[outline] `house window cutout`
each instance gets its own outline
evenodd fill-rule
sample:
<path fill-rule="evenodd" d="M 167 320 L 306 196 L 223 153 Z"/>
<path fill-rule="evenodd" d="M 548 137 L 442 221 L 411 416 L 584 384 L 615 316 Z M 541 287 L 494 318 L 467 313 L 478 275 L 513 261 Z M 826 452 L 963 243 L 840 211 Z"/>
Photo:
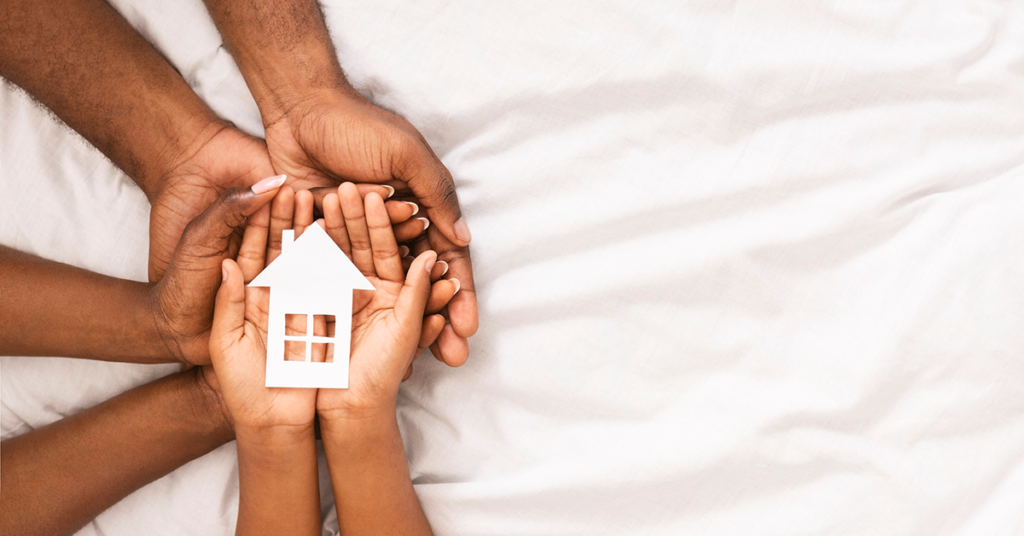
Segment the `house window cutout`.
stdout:
<path fill-rule="evenodd" d="M 376 290 L 319 225 L 311 225 L 295 240 L 293 231 L 287 230 L 282 233 L 282 253 L 250 283 L 249 287 L 266 287 L 270 289 L 267 335 L 266 387 L 347 388 L 351 345 L 351 321 L 354 290 Z"/>
<path fill-rule="evenodd" d="M 326 362 L 333 362 L 334 330 L 334 315 L 298 314 L 285 314 L 284 361 Z M 327 361 L 329 345 L 331 350 L 331 360 Z"/>

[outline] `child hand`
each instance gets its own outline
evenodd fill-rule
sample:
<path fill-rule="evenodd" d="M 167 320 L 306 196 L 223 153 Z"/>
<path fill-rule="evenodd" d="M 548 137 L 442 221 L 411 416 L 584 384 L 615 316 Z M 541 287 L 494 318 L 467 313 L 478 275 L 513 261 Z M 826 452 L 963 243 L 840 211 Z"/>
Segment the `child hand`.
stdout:
<path fill-rule="evenodd" d="M 353 309 L 349 389 L 320 389 L 317 395 L 317 412 L 325 419 L 346 418 L 381 412 L 393 414 L 399 385 L 419 352 L 433 340 L 423 344 L 422 335 L 435 338 L 445 323 L 441 315 L 431 315 L 424 320 L 424 312 L 430 297 L 430 277 L 436 261 L 436 253 L 429 251 L 418 256 L 409 266 L 408 275 L 404 271 L 398 245 L 382 198 L 374 193 L 368 194 L 363 203 L 354 185 L 347 183 L 340 186 L 336 200 L 330 194 L 324 201 L 325 228 L 377 291 L 356 291 Z"/>
<path fill-rule="evenodd" d="M 265 388 L 267 330 L 269 306 L 269 289 L 245 286 L 262 271 L 267 261 L 268 239 L 270 232 L 271 212 L 275 212 L 275 223 L 286 223 L 291 227 L 292 221 L 278 222 L 281 214 L 289 214 L 281 208 L 292 203 L 292 190 L 285 186 L 275 199 L 272 206 L 265 207 L 251 217 L 240 246 L 237 263 L 231 260 L 223 260 L 223 281 L 217 294 L 210 340 L 210 353 L 219 384 L 236 429 L 257 430 L 286 427 L 299 431 L 312 430 L 315 411 L 316 389 Z"/>

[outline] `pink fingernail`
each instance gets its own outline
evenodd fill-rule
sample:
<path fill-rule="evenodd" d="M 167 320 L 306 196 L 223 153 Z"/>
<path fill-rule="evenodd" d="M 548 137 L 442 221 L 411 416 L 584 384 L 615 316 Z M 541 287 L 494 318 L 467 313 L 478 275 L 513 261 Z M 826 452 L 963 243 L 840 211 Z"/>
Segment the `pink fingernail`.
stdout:
<path fill-rule="evenodd" d="M 436 256 L 433 256 L 433 257 L 427 260 L 425 264 L 425 271 L 429 274 L 432 270 L 433 267 L 437 260 Z"/>
<path fill-rule="evenodd" d="M 457 293 L 458 293 L 461 288 L 461 284 L 459 280 L 451 277 L 450 281 L 452 281 L 455 285 L 455 290 L 453 293 L 453 295 Z"/>
<path fill-rule="evenodd" d="M 444 276 L 448 271 L 449 267 L 448 265 L 449 264 L 444 261 L 437 261 L 437 264 L 442 265 L 443 265 L 443 270 L 440 276 Z"/>
<path fill-rule="evenodd" d="M 399 251 L 400 257 L 405 257 L 409 255 L 410 251 L 410 250 L 407 246 L 401 245 L 403 246 L 399 246 Z"/>
<path fill-rule="evenodd" d="M 385 199 L 389 199 L 395 194 L 395 190 L 392 186 L 386 185 L 383 187 L 387 188 L 389 192 Z"/>
<path fill-rule="evenodd" d="M 471 242 L 471 234 L 467 224 L 464 218 L 460 218 L 454 225 L 454 230 L 457 237 L 467 243 Z"/>
<path fill-rule="evenodd" d="M 429 228 L 430 224 L 430 221 L 426 218 L 416 218 L 420 221 L 423 222 L 424 227 L 423 228 L 424 231 Z"/>
<path fill-rule="evenodd" d="M 412 206 L 413 210 L 412 215 L 414 216 L 419 213 L 419 208 L 418 204 L 411 202 L 404 202 L 407 204 Z"/>
<path fill-rule="evenodd" d="M 259 195 L 278 188 L 286 181 L 287 176 L 283 174 L 266 178 L 251 186 L 251 190 L 254 194 Z"/>

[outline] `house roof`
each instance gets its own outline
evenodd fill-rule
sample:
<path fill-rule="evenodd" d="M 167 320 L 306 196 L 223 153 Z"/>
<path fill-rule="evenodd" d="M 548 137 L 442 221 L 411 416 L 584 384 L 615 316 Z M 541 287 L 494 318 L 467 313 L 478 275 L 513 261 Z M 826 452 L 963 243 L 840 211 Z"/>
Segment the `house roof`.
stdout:
<path fill-rule="evenodd" d="M 263 270 L 248 286 L 254 287 L 283 287 L 316 289 L 321 291 L 362 289 L 367 290 L 375 290 L 372 285 L 353 264 L 323 229 L 317 224 L 312 224 L 295 240 L 293 230 L 285 230 L 282 239 L 282 254 Z"/>

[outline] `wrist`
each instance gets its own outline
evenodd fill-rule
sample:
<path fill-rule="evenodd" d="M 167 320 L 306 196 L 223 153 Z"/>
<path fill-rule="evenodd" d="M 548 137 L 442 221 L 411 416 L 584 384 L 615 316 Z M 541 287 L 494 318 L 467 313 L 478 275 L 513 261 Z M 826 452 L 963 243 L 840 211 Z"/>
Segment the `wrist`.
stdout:
<path fill-rule="evenodd" d="M 297 447 L 311 442 L 315 443 L 314 426 L 312 422 L 308 424 L 293 425 L 254 426 L 237 422 L 234 430 L 237 441 L 251 451 L 273 455 L 291 452 Z"/>
<path fill-rule="evenodd" d="M 291 130 L 310 118 L 315 116 L 322 110 L 334 111 L 367 103 L 366 99 L 345 82 L 345 87 L 326 88 L 294 87 L 277 89 L 273 98 L 267 98 L 259 104 L 265 131 L 273 132 L 281 128 Z"/>
<path fill-rule="evenodd" d="M 215 379 L 210 377 L 206 367 L 195 367 L 191 369 L 181 373 L 185 386 L 184 391 L 189 401 L 193 420 L 209 429 L 209 433 L 222 437 L 226 443 L 235 437 L 234 426 L 228 407 L 216 385 L 218 385 Z"/>
<path fill-rule="evenodd" d="M 183 174 L 181 170 L 188 167 L 188 162 L 197 155 L 202 147 L 219 132 L 230 126 L 201 103 L 183 103 L 173 102 L 163 106 L 157 105 L 151 113 L 150 126 L 155 132 L 150 132 L 145 136 L 138 136 L 149 142 L 137 144 L 140 148 L 137 158 L 130 169 L 125 169 L 143 191 L 151 203 L 165 190 L 176 177 Z"/>
<path fill-rule="evenodd" d="M 166 283 L 166 279 L 157 282 L 148 284 L 148 290 L 146 302 L 147 313 L 145 316 L 150 319 L 154 335 L 151 347 L 162 349 L 163 355 L 184 364 L 194 364 L 186 355 L 185 346 L 182 340 L 183 336 L 174 328 L 164 308 L 162 299 L 162 290 Z"/>
<path fill-rule="evenodd" d="M 397 414 L 394 407 L 389 408 L 382 408 L 354 410 L 333 410 L 319 412 L 319 425 L 322 438 L 326 441 L 330 439 L 334 444 L 341 443 L 355 445 L 365 443 L 372 443 L 381 438 L 397 432 Z"/>

